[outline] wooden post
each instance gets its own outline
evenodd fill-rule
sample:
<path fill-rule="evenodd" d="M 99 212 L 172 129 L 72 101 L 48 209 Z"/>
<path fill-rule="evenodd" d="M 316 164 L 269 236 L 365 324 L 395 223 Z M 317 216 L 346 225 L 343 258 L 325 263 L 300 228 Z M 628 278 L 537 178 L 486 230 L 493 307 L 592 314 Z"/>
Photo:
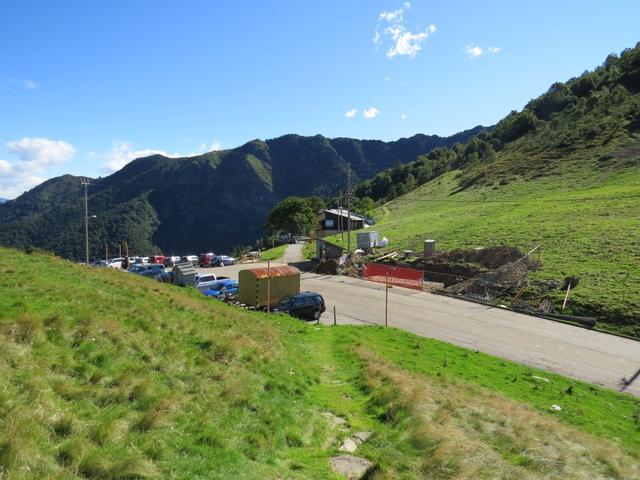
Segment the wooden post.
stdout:
<path fill-rule="evenodd" d="M 334 304 L 333 311 L 333 321 L 334 319 L 333 323 L 334 327 L 337 323 L 336 318 L 336 308 Z"/>
<path fill-rule="evenodd" d="M 109 260 L 108 259 L 108 243 L 109 242 L 105 241 L 105 261 Z"/>
<path fill-rule="evenodd" d="M 527 287 L 525 286 L 521 288 L 514 297 L 511 302 L 512 304 L 516 302 L 521 296 L 523 294 Z"/>
<path fill-rule="evenodd" d="M 125 250 L 125 255 L 127 258 L 128 260 L 129 255 L 128 246 L 128 242 L 126 241 L 124 242 Z"/>
<path fill-rule="evenodd" d="M 268 276 L 267 291 L 267 313 L 271 312 L 270 311 L 271 293 L 271 285 L 270 264 L 270 260 L 268 260 L 267 263 Z"/>
<path fill-rule="evenodd" d="M 122 258 L 122 245 L 120 242 L 118 245 L 118 257 Z"/>
<path fill-rule="evenodd" d="M 388 271 L 386 275 L 385 290 L 385 327 L 389 326 L 388 325 L 388 300 L 389 282 L 389 278 Z"/>

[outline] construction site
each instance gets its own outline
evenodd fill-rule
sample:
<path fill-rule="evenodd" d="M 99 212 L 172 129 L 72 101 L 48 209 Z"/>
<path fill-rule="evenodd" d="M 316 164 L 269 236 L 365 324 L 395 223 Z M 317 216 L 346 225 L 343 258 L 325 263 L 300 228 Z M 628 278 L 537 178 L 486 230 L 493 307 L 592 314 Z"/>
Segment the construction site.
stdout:
<path fill-rule="evenodd" d="M 380 255 L 367 239 L 358 240 L 358 248 L 351 254 L 322 259 L 314 264 L 313 271 L 320 274 L 341 274 L 396 286 L 411 288 L 464 299 L 577 324 L 591 328 L 596 325 L 596 318 L 565 315 L 564 310 L 571 298 L 571 291 L 579 286 L 579 279 L 573 276 L 557 279 L 533 280 L 529 279 L 529 272 L 542 268 L 540 244 L 525 252 L 517 247 L 504 245 L 447 251 L 437 250 L 435 240 L 425 240 L 423 252 L 407 250 L 390 252 Z"/>

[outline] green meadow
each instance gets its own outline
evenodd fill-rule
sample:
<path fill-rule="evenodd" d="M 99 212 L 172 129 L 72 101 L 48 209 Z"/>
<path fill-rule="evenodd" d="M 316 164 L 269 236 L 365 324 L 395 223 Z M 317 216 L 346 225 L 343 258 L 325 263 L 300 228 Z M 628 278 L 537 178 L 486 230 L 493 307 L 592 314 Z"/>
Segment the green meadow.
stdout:
<path fill-rule="evenodd" d="M 306 324 L 293 318 L 241 310 L 204 297 L 198 292 L 107 269 L 92 269 L 43 254 L 0 249 L 0 479 L 58 478 L 75 479 L 220 478 L 341 478 L 330 470 L 329 459 L 338 453 L 342 441 L 360 431 L 372 433 L 355 454 L 372 461 L 371 479 L 450 478 L 637 478 L 640 473 L 640 403 L 637 398 L 392 329 Z"/>

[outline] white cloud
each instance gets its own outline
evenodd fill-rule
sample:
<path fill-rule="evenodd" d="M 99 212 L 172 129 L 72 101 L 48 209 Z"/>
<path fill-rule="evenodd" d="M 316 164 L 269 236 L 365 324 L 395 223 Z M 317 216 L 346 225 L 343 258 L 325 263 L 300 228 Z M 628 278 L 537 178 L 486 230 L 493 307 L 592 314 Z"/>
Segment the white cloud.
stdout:
<path fill-rule="evenodd" d="M 72 159 L 77 150 L 69 143 L 62 141 L 54 141 L 44 138 L 30 138 L 26 137 L 20 140 L 10 142 L 6 144 L 8 151 L 17 155 L 24 163 L 36 163 L 40 165 L 45 166 L 52 164 L 60 164 Z"/>
<path fill-rule="evenodd" d="M 0 174 L 7 174 L 11 172 L 12 170 L 12 165 L 8 161 L 0 159 Z"/>
<path fill-rule="evenodd" d="M 396 29 L 393 34 L 393 39 L 397 43 L 387 51 L 386 56 L 391 59 L 397 55 L 405 55 L 411 57 L 415 57 L 416 55 L 422 48 L 421 44 L 428 36 L 428 32 L 414 33 L 404 30 Z"/>
<path fill-rule="evenodd" d="M 5 77 L 4 83 L 12 90 L 19 89 L 31 91 L 37 89 L 39 85 L 36 81 L 30 79 L 24 78 L 9 77 Z"/>
<path fill-rule="evenodd" d="M 407 115 L 403 113 L 402 112 L 400 116 L 401 120 L 405 120 L 407 119 Z"/>
<path fill-rule="evenodd" d="M 215 138 L 211 144 L 201 143 L 197 152 L 185 155 L 174 155 L 177 156 L 182 156 L 186 157 L 198 155 L 209 152 L 218 151 L 222 149 L 221 143 Z"/>
<path fill-rule="evenodd" d="M 483 55 L 484 52 L 482 48 L 478 46 L 467 45 L 465 48 L 465 51 L 469 57 L 470 58 L 476 58 L 482 55 Z"/>
<path fill-rule="evenodd" d="M 403 22 L 404 18 L 404 12 L 405 8 L 404 7 L 397 10 L 388 12 L 384 11 L 379 14 L 379 21 L 385 21 L 390 23 L 397 22 Z M 408 2 L 404 4 L 408 7 L 405 9 L 409 9 L 410 5 Z"/>
<path fill-rule="evenodd" d="M 174 156 L 163 150 L 151 149 L 144 149 L 134 150 L 132 142 L 120 141 L 114 141 L 111 150 L 102 156 L 105 161 L 101 167 L 108 172 L 114 172 L 119 170 L 134 159 L 145 157 L 156 154 L 158 154 L 169 157 Z"/>
<path fill-rule="evenodd" d="M 46 180 L 42 175 L 48 167 L 64 163 L 72 159 L 76 153 L 75 147 L 65 141 L 55 141 L 44 138 L 32 138 L 26 137 L 20 140 L 13 141 L 6 144 L 8 152 L 18 157 L 19 161 L 11 162 L 4 160 L 0 160 L 0 196 L 12 198 L 30 189 Z"/>
<path fill-rule="evenodd" d="M 104 162 L 101 167 L 107 172 L 112 173 L 119 170 L 132 161 L 136 159 L 158 154 L 170 158 L 190 157 L 191 156 L 201 155 L 208 152 L 221 150 L 222 144 L 215 138 L 211 144 L 203 143 L 199 145 L 198 151 L 185 154 L 181 153 L 170 153 L 164 150 L 148 148 L 144 149 L 135 149 L 133 143 L 125 141 L 114 141 L 112 149 L 103 155 Z"/>
<path fill-rule="evenodd" d="M 484 49 L 477 45 L 470 45 L 465 46 L 465 52 L 469 58 L 474 59 L 479 57 L 487 53 L 494 54 L 500 52 L 500 47 L 491 47 Z"/>
<path fill-rule="evenodd" d="M 355 117 L 358 111 L 357 109 L 351 109 L 345 113 L 345 115 L 347 118 L 351 118 Z"/>
<path fill-rule="evenodd" d="M 378 116 L 380 112 L 377 108 L 373 107 L 371 107 L 364 110 L 363 109 L 363 114 L 364 118 L 370 119 L 374 118 Z"/>
<path fill-rule="evenodd" d="M 392 77 L 390 75 L 386 75 L 383 80 L 388 83 L 392 81 Z"/>
<path fill-rule="evenodd" d="M 378 23 L 375 29 L 373 40 L 374 44 L 379 45 L 382 41 L 383 36 L 391 41 L 392 45 L 386 52 L 387 58 L 392 58 L 399 55 L 414 58 L 422 48 L 422 45 L 427 38 L 436 31 L 435 25 L 430 25 L 422 31 L 412 32 L 405 26 L 404 19 L 405 12 L 410 9 L 410 2 L 405 2 L 401 8 L 396 10 L 381 12 L 378 17 Z M 382 26 L 382 33 L 380 32 Z"/>

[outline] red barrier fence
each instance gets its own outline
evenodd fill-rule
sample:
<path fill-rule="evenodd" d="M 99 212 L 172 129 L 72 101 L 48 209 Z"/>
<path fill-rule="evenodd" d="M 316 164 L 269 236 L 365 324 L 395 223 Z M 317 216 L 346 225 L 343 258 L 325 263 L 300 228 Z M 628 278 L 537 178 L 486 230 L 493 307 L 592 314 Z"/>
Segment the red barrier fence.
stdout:
<path fill-rule="evenodd" d="M 400 267 L 373 263 L 367 263 L 364 268 L 364 279 L 382 283 L 386 283 L 388 274 L 389 284 L 397 286 L 419 290 L 423 290 L 423 281 L 424 275 L 423 271 L 404 267 Z"/>

